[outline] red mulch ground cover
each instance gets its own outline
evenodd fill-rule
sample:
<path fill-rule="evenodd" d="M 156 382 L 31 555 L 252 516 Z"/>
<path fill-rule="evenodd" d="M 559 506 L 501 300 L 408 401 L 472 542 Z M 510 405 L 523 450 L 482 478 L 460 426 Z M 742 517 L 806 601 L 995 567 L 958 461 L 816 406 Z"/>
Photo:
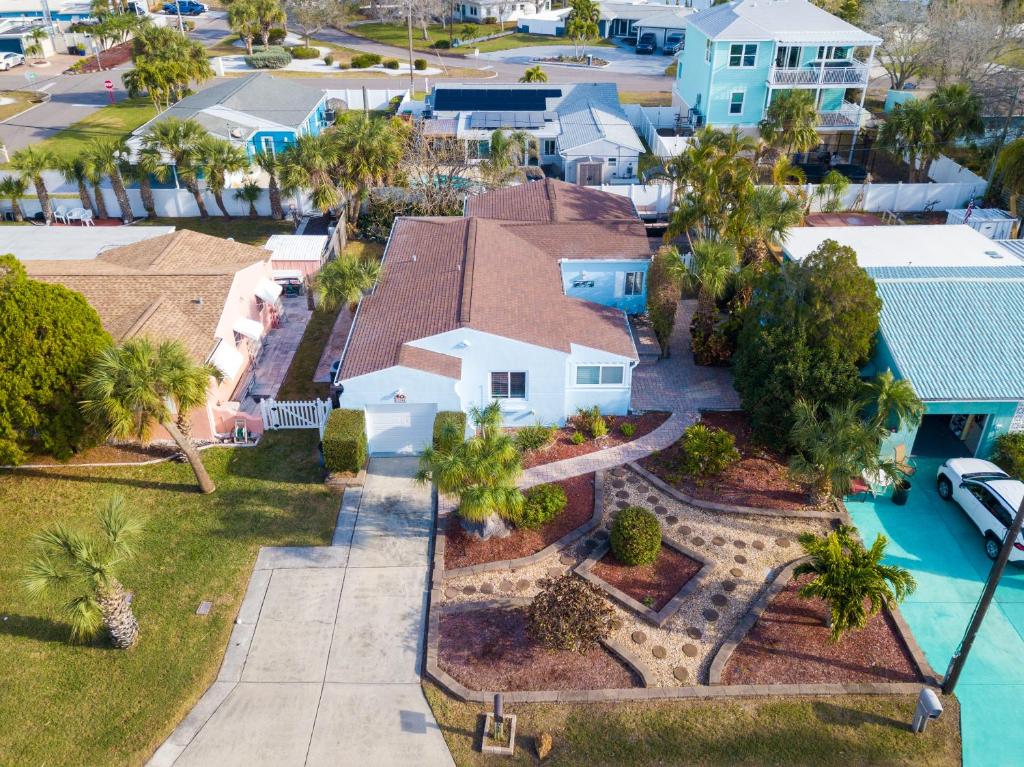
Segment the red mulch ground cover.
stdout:
<path fill-rule="evenodd" d="M 466 612 L 442 614 L 440 621 L 439 666 L 457 680 L 471 689 L 503 691 L 522 690 L 618 689 L 640 687 L 640 683 L 632 671 L 602 646 L 585 653 L 545 649 L 529 638 L 526 631 L 526 609 L 483 608 Z"/>
<path fill-rule="evenodd" d="M 702 567 L 701 563 L 675 550 L 663 545 L 655 562 L 650 565 L 629 566 L 621 564 L 610 551 L 591 569 L 592 573 L 636 600 L 647 605 L 656 611 L 665 606 Z M 645 603 L 645 598 L 654 601 Z"/>
<path fill-rule="evenodd" d="M 525 454 L 522 465 L 525 469 L 591 453 L 630 442 L 649 433 L 661 425 L 670 417 L 670 413 L 662 412 L 653 412 L 638 416 L 605 416 L 608 426 L 608 435 L 599 440 L 589 438 L 585 442 L 578 445 L 573 443 L 571 439 L 575 429 L 567 426 L 558 430 L 552 443 L 545 448 Z M 628 439 L 624 437 L 619 429 L 620 424 L 629 422 L 637 426 L 634 435 Z"/>
<path fill-rule="evenodd" d="M 861 682 L 918 682 L 921 677 L 889 614 L 884 612 L 873 617 L 864 629 L 847 634 L 836 644 L 829 642 L 829 632 L 824 623 L 828 608 L 822 600 L 802 600 L 796 593 L 797 589 L 810 575 L 791 583 L 773 599 L 754 627 L 742 641 L 728 661 L 722 677 L 724 684 L 777 684 Z"/>
<path fill-rule="evenodd" d="M 30 464 L 43 464 L 56 466 L 95 463 L 118 463 L 143 462 L 174 455 L 178 452 L 177 448 L 165 445 L 122 444 L 124 445 L 101 445 L 86 449 L 74 455 L 67 461 L 59 461 L 51 456 L 43 455 L 31 456 L 24 462 Z"/>
<path fill-rule="evenodd" d="M 761 508 L 784 510 L 822 510 L 810 503 L 806 491 L 791 479 L 785 457 L 780 454 L 754 442 L 746 415 L 741 412 L 704 412 L 701 417 L 702 422 L 710 426 L 726 429 L 734 435 L 742 459 L 720 475 L 709 479 L 701 486 L 677 470 L 683 450 L 681 441 L 660 452 L 640 460 L 642 466 L 673 486 L 694 498 L 720 503 Z"/>
<path fill-rule="evenodd" d="M 445 569 L 451 569 L 489 562 L 514 559 L 530 555 L 539 551 L 586 522 L 592 517 L 594 508 L 594 474 L 590 473 L 558 482 L 566 492 L 568 501 L 566 507 L 558 517 L 535 530 L 518 529 L 504 539 L 494 538 L 485 541 L 475 540 L 465 533 L 458 519 L 454 514 L 449 517 L 446 528 Z"/>
<path fill-rule="evenodd" d="M 116 45 L 101 52 L 100 55 L 101 62 L 104 70 L 109 70 L 113 68 L 127 63 L 131 61 L 132 48 L 132 41 Z M 80 71 L 82 73 L 86 73 L 99 71 L 95 54 L 92 54 L 85 58 Z"/>

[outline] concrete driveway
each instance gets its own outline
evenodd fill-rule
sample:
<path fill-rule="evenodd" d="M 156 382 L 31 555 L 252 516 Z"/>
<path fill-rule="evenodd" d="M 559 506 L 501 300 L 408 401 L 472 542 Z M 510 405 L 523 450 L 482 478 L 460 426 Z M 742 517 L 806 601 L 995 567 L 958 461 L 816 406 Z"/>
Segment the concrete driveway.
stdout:
<path fill-rule="evenodd" d="M 217 680 L 153 757 L 150 767 L 270 767 L 346 765 L 357 767 L 454 764 L 420 687 L 432 510 L 429 489 L 413 484 L 416 458 L 384 458 L 371 461 L 363 491 L 346 491 L 333 546 L 321 548 L 264 548 L 260 553 Z"/>
<path fill-rule="evenodd" d="M 610 62 L 607 67 L 596 69 L 588 69 L 560 66 L 542 63 L 541 66 L 578 73 L 596 73 L 642 75 L 663 76 L 665 68 L 673 61 L 672 57 L 660 55 L 645 55 L 641 56 L 618 47 L 588 47 L 586 53 Z M 525 66 L 533 66 L 535 58 L 548 58 L 558 56 L 574 56 L 577 50 L 571 45 L 553 45 L 526 47 L 486 53 L 481 53 L 477 60 L 492 61 Z M 672 81 L 666 80 L 665 88 L 671 87 Z"/>

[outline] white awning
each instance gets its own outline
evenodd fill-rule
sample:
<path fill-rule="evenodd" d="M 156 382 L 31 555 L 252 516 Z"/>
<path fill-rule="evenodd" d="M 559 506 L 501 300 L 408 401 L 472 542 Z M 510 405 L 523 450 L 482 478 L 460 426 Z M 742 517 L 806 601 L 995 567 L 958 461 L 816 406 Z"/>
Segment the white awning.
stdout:
<path fill-rule="evenodd" d="M 233 379 L 237 374 L 244 362 L 242 354 L 237 350 L 233 344 L 222 339 L 218 344 L 210 358 L 210 362 L 221 371 L 226 379 Z"/>
<path fill-rule="evenodd" d="M 299 270 L 285 269 L 281 270 L 275 269 L 272 273 L 275 280 L 297 280 L 302 281 L 303 277 L 303 273 Z"/>
<path fill-rule="evenodd" d="M 269 303 L 274 303 L 282 293 L 282 287 L 277 283 L 263 277 L 256 286 L 255 295 Z"/>
<path fill-rule="evenodd" d="M 233 326 L 233 331 L 257 341 L 263 336 L 264 332 L 263 325 L 259 322 L 254 320 L 243 318 L 236 320 Z"/>

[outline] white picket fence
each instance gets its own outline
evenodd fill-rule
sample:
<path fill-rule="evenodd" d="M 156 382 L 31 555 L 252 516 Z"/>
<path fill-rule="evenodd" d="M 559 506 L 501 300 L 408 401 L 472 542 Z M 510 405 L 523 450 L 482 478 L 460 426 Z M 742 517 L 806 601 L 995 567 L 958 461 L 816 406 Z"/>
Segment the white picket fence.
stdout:
<path fill-rule="evenodd" d="M 328 418 L 332 410 L 332 404 L 330 400 L 288 401 L 279 402 L 272 398 L 260 400 L 260 414 L 262 418 L 265 430 L 286 429 L 301 429 L 314 428 L 318 429 L 321 439 Z"/>

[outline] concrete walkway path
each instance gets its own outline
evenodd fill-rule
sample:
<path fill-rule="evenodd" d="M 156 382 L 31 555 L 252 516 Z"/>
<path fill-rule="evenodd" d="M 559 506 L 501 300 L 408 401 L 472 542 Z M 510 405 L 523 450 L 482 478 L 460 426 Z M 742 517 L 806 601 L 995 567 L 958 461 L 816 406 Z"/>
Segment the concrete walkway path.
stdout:
<path fill-rule="evenodd" d="M 261 549 L 217 680 L 152 758 L 149 767 L 289 767 L 339 765 L 357 767 L 448 766 L 454 764 L 420 687 L 432 513 L 429 489 L 412 482 L 416 458 L 372 459 L 364 488 L 346 491 L 332 547 Z"/>

